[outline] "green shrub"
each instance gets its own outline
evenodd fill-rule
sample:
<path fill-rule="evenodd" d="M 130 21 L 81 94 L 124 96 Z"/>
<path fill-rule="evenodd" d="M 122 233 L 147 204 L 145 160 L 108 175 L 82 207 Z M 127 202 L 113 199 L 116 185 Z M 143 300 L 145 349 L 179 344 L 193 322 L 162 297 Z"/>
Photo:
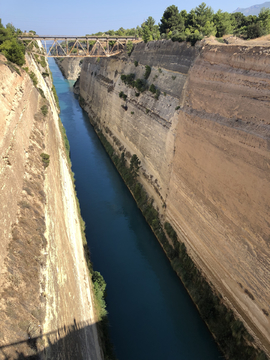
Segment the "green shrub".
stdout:
<path fill-rule="evenodd" d="M 45 77 L 49 77 L 49 73 L 47 72 L 42 72 L 42 75 L 45 79 Z"/>
<path fill-rule="evenodd" d="M 41 111 L 44 116 L 46 116 L 48 112 L 48 106 L 47 105 L 43 105 L 41 108 Z"/>
<path fill-rule="evenodd" d="M 16 65 L 15 67 L 15 64 L 9 61 L 8 60 L 7 64 L 9 68 L 12 72 L 14 71 L 19 75 L 21 76 L 21 71 L 20 73 L 19 67 L 18 69 Z"/>
<path fill-rule="evenodd" d="M 159 98 L 160 94 L 160 90 L 158 89 L 156 89 L 155 98 L 157 101 Z"/>
<path fill-rule="evenodd" d="M 43 98 L 45 98 L 45 95 L 42 89 L 41 88 L 37 88 L 37 89 Z"/>
<path fill-rule="evenodd" d="M 148 114 L 150 110 L 147 108 L 146 110 L 146 114 Z"/>
<path fill-rule="evenodd" d="M 119 94 L 119 97 L 123 99 L 125 102 L 127 98 L 127 97 L 126 93 L 125 95 L 123 91 L 122 90 Z"/>
<path fill-rule="evenodd" d="M 134 82 L 135 76 L 136 75 L 132 73 L 127 75 L 123 74 L 121 76 L 121 80 L 127 85 L 134 87 L 135 85 L 135 80 Z"/>
<path fill-rule="evenodd" d="M 145 68 L 144 78 L 146 81 L 149 77 L 151 72 L 151 67 L 148 65 L 146 65 Z"/>
<path fill-rule="evenodd" d="M 134 113 L 132 110 L 131 114 L 133 115 Z"/>
<path fill-rule="evenodd" d="M 176 41 L 181 42 L 186 41 L 186 37 L 187 38 L 185 34 L 186 33 L 175 31 L 174 34 L 173 33 L 171 39 L 174 43 Z"/>
<path fill-rule="evenodd" d="M 138 65 L 138 61 L 135 60 L 134 63 L 135 67 L 139 66 Z"/>
<path fill-rule="evenodd" d="M 47 66 L 47 64 L 44 56 L 40 56 L 40 63 L 43 68 L 46 68 Z"/>
<path fill-rule="evenodd" d="M 47 153 L 44 153 L 40 154 L 40 155 L 42 159 L 43 164 L 45 168 L 49 166 L 50 160 L 50 155 L 46 154 Z"/>
<path fill-rule="evenodd" d="M 187 36 L 186 41 L 190 42 L 193 47 L 195 45 L 197 41 L 202 40 L 203 36 L 204 35 L 200 35 L 202 34 L 197 30 L 196 29 L 194 33 L 190 34 Z"/>
<path fill-rule="evenodd" d="M 257 22 L 257 23 L 250 24 L 247 28 L 247 37 L 248 39 L 252 39 L 260 37 L 266 34 L 266 32 L 261 22 Z"/>
<path fill-rule="evenodd" d="M 175 80 L 176 78 L 176 76 L 172 76 L 172 79 Z"/>
<path fill-rule="evenodd" d="M 104 317 L 107 315 L 105 297 L 106 284 L 103 277 L 102 276 L 98 271 L 93 271 L 92 277 L 92 281 L 94 286 L 95 298 L 96 302 L 95 303 L 97 307 L 98 318 L 99 322 Z"/>
<path fill-rule="evenodd" d="M 54 85 L 53 85 L 51 90 L 52 90 L 55 100 L 56 104 L 58 108 L 59 109 L 60 109 L 59 100 L 56 90 Z"/>
<path fill-rule="evenodd" d="M 134 84 L 134 87 L 141 93 L 145 91 L 146 89 L 147 91 L 147 85 L 146 81 L 141 79 L 137 79 Z"/>
<path fill-rule="evenodd" d="M 29 75 L 35 87 L 36 85 L 37 87 L 38 82 L 37 78 L 33 71 L 30 71 Z"/>
<path fill-rule="evenodd" d="M 149 91 L 153 93 L 154 94 L 155 94 L 157 89 L 156 88 L 154 84 L 151 84 L 150 89 L 149 87 Z"/>
<path fill-rule="evenodd" d="M 126 47 L 126 48 L 128 55 L 129 56 L 130 56 L 134 48 L 133 42 L 129 40 L 128 41 Z"/>
<path fill-rule="evenodd" d="M 135 92 L 135 96 L 138 97 L 139 97 L 140 93 L 139 91 L 139 93 Z"/>
<path fill-rule="evenodd" d="M 176 110 L 180 109 L 180 106 L 178 106 L 174 109 Z"/>

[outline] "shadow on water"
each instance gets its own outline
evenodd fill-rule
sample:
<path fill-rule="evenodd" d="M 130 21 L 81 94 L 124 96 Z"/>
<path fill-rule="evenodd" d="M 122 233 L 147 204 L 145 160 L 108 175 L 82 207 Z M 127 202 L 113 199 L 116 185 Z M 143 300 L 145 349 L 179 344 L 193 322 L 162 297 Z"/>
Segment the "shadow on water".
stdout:
<path fill-rule="evenodd" d="M 74 318 L 74 323 L 70 325 L 62 327 L 48 333 L 30 337 L 28 333 L 28 339 L 19 340 L 10 344 L 0 345 L 0 360 L 19 360 L 26 359 L 31 360 L 46 359 L 57 359 L 61 360 L 72 359 L 76 360 L 97 359 L 96 351 L 98 351 L 93 344 L 93 327 L 97 325 L 90 324 L 88 321 L 78 322 Z"/>

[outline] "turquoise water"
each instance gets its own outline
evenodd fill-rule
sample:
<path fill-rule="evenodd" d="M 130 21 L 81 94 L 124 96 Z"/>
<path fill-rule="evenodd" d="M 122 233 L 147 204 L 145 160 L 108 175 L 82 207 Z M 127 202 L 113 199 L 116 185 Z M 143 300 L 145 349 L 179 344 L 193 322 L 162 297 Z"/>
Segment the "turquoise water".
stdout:
<path fill-rule="evenodd" d="M 86 233 L 94 269 L 101 272 L 107 284 L 107 297 L 111 336 L 118 360 L 214 360 L 222 357 L 212 337 L 179 279 L 173 271 L 169 262 L 107 154 L 89 122 L 87 115 L 80 107 L 76 98 L 70 89 L 72 83 L 64 79 L 53 59 L 49 62 L 60 103 L 61 111 L 60 116 L 67 133 L 71 148 L 72 169 L 75 174 L 77 192 L 81 207 L 82 215 L 86 223 Z"/>

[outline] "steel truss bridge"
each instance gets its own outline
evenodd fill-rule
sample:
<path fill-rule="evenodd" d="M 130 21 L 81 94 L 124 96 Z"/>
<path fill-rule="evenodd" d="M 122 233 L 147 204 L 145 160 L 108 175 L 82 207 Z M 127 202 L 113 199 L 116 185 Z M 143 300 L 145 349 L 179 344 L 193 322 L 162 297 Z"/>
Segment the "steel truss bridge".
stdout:
<path fill-rule="evenodd" d="M 137 37 L 127 36 L 129 37 L 111 36 L 87 36 L 83 37 L 69 36 L 29 36 L 24 35 L 17 37 L 26 45 L 26 51 L 30 51 L 31 53 L 48 57 L 110 57 L 119 54 L 126 48 L 128 41 L 135 42 L 139 40 Z M 35 42 L 39 40 L 42 44 L 44 49 L 44 54 L 41 54 L 35 46 Z"/>

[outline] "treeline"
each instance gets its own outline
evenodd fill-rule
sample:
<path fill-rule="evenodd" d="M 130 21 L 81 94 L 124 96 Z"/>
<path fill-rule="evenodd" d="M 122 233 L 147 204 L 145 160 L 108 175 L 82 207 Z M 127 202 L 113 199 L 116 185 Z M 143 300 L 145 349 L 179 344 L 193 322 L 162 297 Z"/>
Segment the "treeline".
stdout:
<path fill-rule="evenodd" d="M 18 40 L 18 35 L 22 34 L 22 31 L 20 29 L 16 29 L 12 24 L 7 24 L 5 28 L 0 20 L 0 53 L 2 53 L 7 59 L 8 60 L 20 66 L 22 66 L 25 62 L 25 48 L 21 41 L 20 43 Z"/>
<path fill-rule="evenodd" d="M 165 11 L 160 21 L 157 25 L 153 17 L 149 16 L 145 22 L 140 26 L 130 29 L 121 28 L 117 31 L 111 30 L 105 32 L 106 35 L 113 36 L 134 36 L 141 37 L 146 42 L 153 40 L 166 39 L 171 39 L 174 41 L 190 41 L 194 44 L 197 40 L 201 40 L 205 36 L 214 36 L 220 38 L 228 34 L 232 34 L 247 39 L 253 39 L 270 33 L 270 9 L 262 9 L 258 16 L 254 15 L 246 16 L 240 12 L 230 13 L 219 10 L 215 13 L 211 7 L 208 7 L 204 2 L 188 13 L 184 10 L 179 11 L 177 6 L 173 5 L 169 6 Z M 92 35 L 105 35 L 101 31 Z"/>

